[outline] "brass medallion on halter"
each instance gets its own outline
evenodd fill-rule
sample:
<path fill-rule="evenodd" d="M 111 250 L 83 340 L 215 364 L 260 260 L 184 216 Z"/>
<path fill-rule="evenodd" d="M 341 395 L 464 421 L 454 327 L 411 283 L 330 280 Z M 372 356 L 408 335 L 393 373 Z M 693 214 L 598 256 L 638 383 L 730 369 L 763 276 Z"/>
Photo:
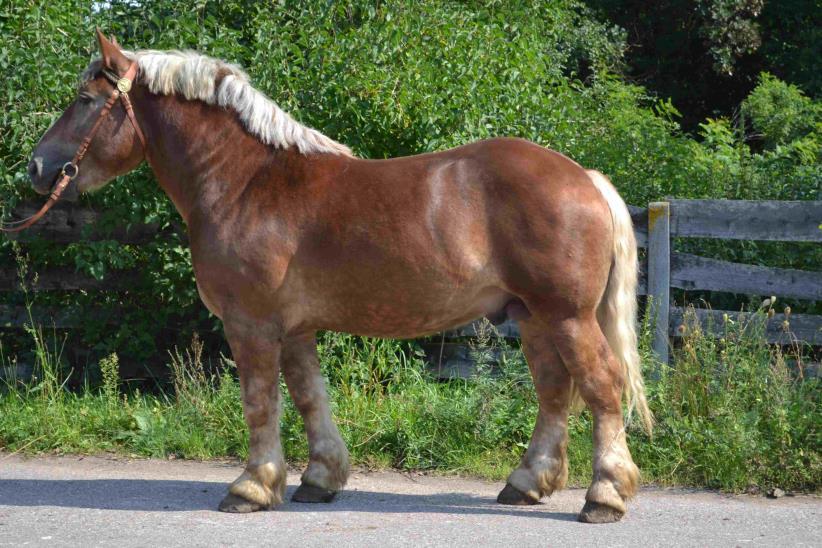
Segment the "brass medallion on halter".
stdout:
<path fill-rule="evenodd" d="M 130 79 L 124 78 L 120 78 L 116 84 L 117 89 L 122 93 L 128 93 L 131 89 L 132 83 Z"/>

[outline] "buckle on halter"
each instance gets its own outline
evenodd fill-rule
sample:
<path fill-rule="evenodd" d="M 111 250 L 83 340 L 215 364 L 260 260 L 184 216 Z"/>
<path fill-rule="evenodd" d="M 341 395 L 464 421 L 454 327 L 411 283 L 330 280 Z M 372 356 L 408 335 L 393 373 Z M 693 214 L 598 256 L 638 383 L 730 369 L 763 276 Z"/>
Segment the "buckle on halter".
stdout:
<path fill-rule="evenodd" d="M 65 163 L 62 169 L 61 176 L 68 176 L 69 180 L 73 180 L 79 173 L 79 166 L 70 161 Z M 73 173 L 67 172 L 69 168 L 73 170 Z"/>
<path fill-rule="evenodd" d="M 117 89 L 122 93 L 127 93 L 131 90 L 132 84 L 131 80 L 127 78 L 120 78 L 116 84 Z"/>

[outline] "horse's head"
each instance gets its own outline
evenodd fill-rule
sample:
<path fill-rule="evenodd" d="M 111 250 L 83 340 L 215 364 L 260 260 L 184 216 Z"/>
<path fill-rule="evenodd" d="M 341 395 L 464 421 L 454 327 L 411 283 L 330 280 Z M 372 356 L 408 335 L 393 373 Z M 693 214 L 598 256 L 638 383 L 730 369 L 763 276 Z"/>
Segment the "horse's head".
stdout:
<path fill-rule="evenodd" d="M 48 194 L 59 178 L 67 162 L 72 161 L 73 157 L 100 117 L 106 103 L 115 91 L 117 78 L 125 74 L 132 62 L 120 49 L 116 43 L 108 40 L 98 29 L 97 34 L 102 58 L 92 63 L 79 87 L 77 96 L 57 121 L 43 136 L 34 151 L 28 170 L 34 190 L 41 194 Z M 76 199 L 78 194 L 100 188 L 117 176 L 128 172 L 138 166 L 144 157 L 140 139 L 134 124 L 129 122 L 124 101 L 115 101 L 108 115 L 103 117 L 97 130 L 79 167 L 77 175 L 63 193 L 63 197 Z"/>

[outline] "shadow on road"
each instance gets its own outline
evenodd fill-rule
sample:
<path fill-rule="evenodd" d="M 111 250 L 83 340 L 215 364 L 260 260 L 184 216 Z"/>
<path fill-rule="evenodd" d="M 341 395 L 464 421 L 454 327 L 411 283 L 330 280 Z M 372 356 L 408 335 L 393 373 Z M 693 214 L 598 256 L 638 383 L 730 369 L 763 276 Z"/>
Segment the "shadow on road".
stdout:
<path fill-rule="evenodd" d="M 109 510 L 169 512 L 215 510 L 226 490 L 227 484 L 219 482 L 123 479 L 76 480 L 0 479 L 0 505 L 29 507 L 48 506 Z M 290 495 L 297 486 L 289 486 L 286 503 L 276 508 L 276 512 L 350 512 L 462 514 L 515 516 L 566 521 L 576 521 L 576 514 L 566 512 L 536 511 L 532 509 L 498 505 L 494 499 L 459 493 L 440 493 L 431 495 L 409 494 L 357 490 L 343 492 L 332 504 L 301 504 L 290 502 Z"/>

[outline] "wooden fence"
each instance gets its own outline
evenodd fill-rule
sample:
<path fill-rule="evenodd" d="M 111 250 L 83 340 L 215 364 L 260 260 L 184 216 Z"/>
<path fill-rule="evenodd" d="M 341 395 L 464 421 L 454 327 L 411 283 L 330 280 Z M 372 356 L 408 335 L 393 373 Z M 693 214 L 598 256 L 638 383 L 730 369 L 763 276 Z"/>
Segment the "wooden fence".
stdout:
<path fill-rule="evenodd" d="M 701 200 L 673 200 L 651 203 L 643 216 L 647 219 L 647 293 L 654 303 L 655 323 L 653 348 L 660 360 L 667 363 L 669 358 L 669 336 L 678 332 L 683 320 L 682 310 L 670 307 L 670 288 L 778 296 L 807 300 L 822 300 L 822 273 L 740 264 L 670 251 L 672 237 L 795 242 L 822 242 L 822 201 L 808 202 Z M 783 315 L 777 315 L 768 321 L 766 332 L 772 343 L 784 340 L 784 327 L 789 325 L 793 338 L 813 344 L 822 344 L 822 316 L 792 316 L 786 325 Z M 698 311 L 699 319 L 709 326 L 722 326 L 722 316 L 737 317 L 736 311 Z"/>
<path fill-rule="evenodd" d="M 641 269 L 639 294 L 648 296 L 654 306 L 654 350 L 662 361 L 668 361 L 671 337 L 677 336 L 684 321 L 683 309 L 671 306 L 670 289 L 701 290 L 746 294 L 771 295 L 814 301 L 822 300 L 822 273 L 735 263 L 671 251 L 671 237 L 822 243 L 822 201 L 780 202 L 768 201 L 692 200 L 671 200 L 651 203 L 647 208 L 629 206 L 634 224 L 638 247 L 646 250 Z M 142 244 L 164 235 L 157 225 L 117 226 L 101 232 L 96 225 L 99 215 L 89 209 L 60 204 L 39 223 L 20 237 L 24 239 L 40 238 L 57 242 L 72 242 L 83 238 L 93 240 L 105 238 L 132 244 Z M 131 286 L 138 272 L 117 272 L 101 281 L 64 268 L 39 273 L 36 289 L 43 291 L 115 290 Z M 787 324 L 782 314 L 776 314 L 766 325 L 766 335 L 772 343 L 796 340 L 822 346 L 822 316 L 792 314 Z M 63 328 L 76 327 L 75 319 L 61 311 L 34 308 L 34 319 Z M 21 326 L 28 316 L 19 308 L 0 303 L 0 327 Z M 696 310 L 697 317 L 706 327 L 721 326 L 723 315 L 737 319 L 739 311 Z M 0 293 L 20 289 L 16 269 L 0 266 Z M 476 327 L 471 325 L 443 334 L 442 341 L 474 335 Z M 519 333 L 515 323 L 507 322 L 497 328 L 504 337 L 517 338 Z M 15 210 L 15 216 L 28 216 L 38 208 L 36 204 L 25 204 Z M 182 227 L 172 227 L 166 230 L 184 234 Z M 452 354 L 460 355 L 457 346 Z M 443 358 L 443 346 L 438 354 Z"/>

